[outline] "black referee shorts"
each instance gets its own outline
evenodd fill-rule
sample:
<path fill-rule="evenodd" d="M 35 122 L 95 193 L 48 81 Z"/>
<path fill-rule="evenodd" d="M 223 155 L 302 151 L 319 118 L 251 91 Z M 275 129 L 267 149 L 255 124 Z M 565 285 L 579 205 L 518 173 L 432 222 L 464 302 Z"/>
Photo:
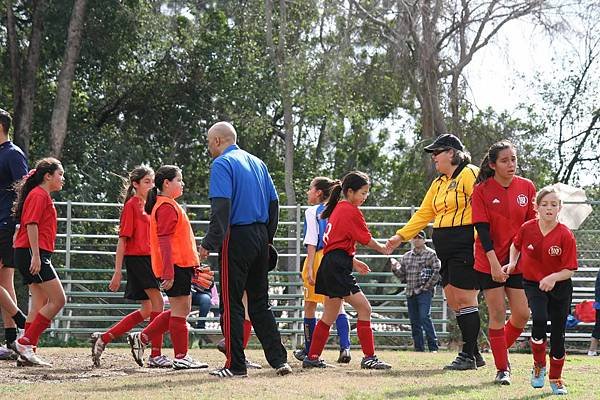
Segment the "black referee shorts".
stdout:
<path fill-rule="evenodd" d="M 149 298 L 144 289 L 159 289 L 160 285 L 159 281 L 153 274 L 150 256 L 136 256 L 126 255 L 124 258 L 124 263 L 127 273 L 127 281 L 124 296 L 126 299 L 139 301 L 140 300 L 148 300 Z"/>
<path fill-rule="evenodd" d="M 13 229 L 2 229 L 0 232 L 0 262 L 4 267 L 11 268 L 15 268 L 14 261 L 13 237 L 15 230 Z"/>
<path fill-rule="evenodd" d="M 442 287 L 450 284 L 455 287 L 466 290 L 479 290 L 480 288 L 478 277 L 474 268 L 474 225 L 466 225 L 457 227 L 439 228 L 434 228 L 432 237 L 437 255 L 441 262 L 441 268 L 440 272 Z"/>

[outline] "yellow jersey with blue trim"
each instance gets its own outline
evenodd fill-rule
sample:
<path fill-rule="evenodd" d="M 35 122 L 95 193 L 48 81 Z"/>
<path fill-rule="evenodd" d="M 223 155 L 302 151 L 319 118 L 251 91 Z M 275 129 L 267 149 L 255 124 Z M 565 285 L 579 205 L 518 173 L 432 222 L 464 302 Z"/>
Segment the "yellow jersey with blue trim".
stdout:
<path fill-rule="evenodd" d="M 424 198 L 420 207 L 403 228 L 399 229 L 396 233 L 405 241 L 412 239 L 417 233 L 427 226 L 430 221 L 434 220 L 433 228 L 444 228 L 472 225 L 472 215 L 471 198 L 479 168 L 473 164 L 463 163 L 457 168 L 451 177 L 442 174 L 434 180 Z"/>

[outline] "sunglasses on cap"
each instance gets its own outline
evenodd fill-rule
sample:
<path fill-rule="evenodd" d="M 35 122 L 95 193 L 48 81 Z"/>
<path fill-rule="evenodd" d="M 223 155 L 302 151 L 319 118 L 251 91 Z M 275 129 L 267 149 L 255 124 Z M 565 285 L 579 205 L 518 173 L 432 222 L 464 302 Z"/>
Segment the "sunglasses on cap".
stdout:
<path fill-rule="evenodd" d="M 441 149 L 437 149 L 432 151 L 431 154 L 434 156 L 436 156 L 444 152 L 446 152 L 450 150 L 450 148 L 445 148 Z"/>

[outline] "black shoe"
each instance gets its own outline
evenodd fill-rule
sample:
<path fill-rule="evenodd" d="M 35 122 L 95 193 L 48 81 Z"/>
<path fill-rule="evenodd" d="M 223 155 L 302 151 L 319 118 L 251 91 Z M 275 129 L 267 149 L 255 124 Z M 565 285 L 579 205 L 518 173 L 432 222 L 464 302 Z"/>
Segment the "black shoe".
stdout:
<path fill-rule="evenodd" d="M 485 360 L 479 351 L 474 354 L 474 356 L 476 364 L 477 367 L 480 368 L 486 365 L 486 361 Z"/>
<path fill-rule="evenodd" d="M 217 348 L 221 353 L 226 354 L 226 352 L 225 339 L 223 338 L 216 344 Z"/>
<path fill-rule="evenodd" d="M 301 362 L 304 360 L 307 355 L 304 349 L 297 349 L 293 351 L 293 354 L 296 359 Z"/>
<path fill-rule="evenodd" d="M 350 363 L 351 359 L 350 349 L 342 349 L 341 351 L 340 349 L 340 354 L 338 359 L 337 362 L 339 363 L 346 364 Z"/>
<path fill-rule="evenodd" d="M 332 366 L 326 363 L 321 359 L 320 358 L 313 360 L 309 359 L 308 355 L 307 357 L 305 357 L 302 363 L 302 368 L 304 369 L 317 368 L 330 368 L 334 366 Z"/>
<path fill-rule="evenodd" d="M 375 355 L 367 357 L 363 357 L 362 361 L 361 362 L 361 369 L 368 369 L 385 370 L 390 369 L 393 367 L 391 365 L 378 359 Z"/>
<path fill-rule="evenodd" d="M 510 385 L 511 381 L 510 372 L 505 370 L 506 371 L 497 371 L 497 374 L 495 378 L 494 383 L 502 385 Z"/>
<path fill-rule="evenodd" d="M 253 362 L 246 358 L 245 362 L 247 370 L 248 369 L 262 369 L 262 366 L 254 362 Z"/>
<path fill-rule="evenodd" d="M 209 373 L 211 376 L 215 376 L 221 378 L 246 378 L 248 377 L 247 372 L 243 372 L 233 371 L 227 368 L 224 367 L 219 369 L 214 370 Z"/>
<path fill-rule="evenodd" d="M 445 370 L 476 370 L 477 368 L 476 362 L 474 358 L 471 357 L 467 354 L 462 352 L 458 354 L 455 360 L 454 360 L 448 365 L 443 368 Z"/>

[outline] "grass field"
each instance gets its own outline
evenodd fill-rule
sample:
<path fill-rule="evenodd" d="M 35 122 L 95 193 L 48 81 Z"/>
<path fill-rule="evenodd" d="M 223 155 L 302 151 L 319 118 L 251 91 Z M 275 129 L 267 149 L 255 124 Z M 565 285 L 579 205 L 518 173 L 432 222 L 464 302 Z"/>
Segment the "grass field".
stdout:
<path fill-rule="evenodd" d="M 268 366 L 260 349 L 247 351 L 248 357 L 264 366 L 263 370 L 250 370 L 249 378 L 221 380 L 210 376 L 206 370 L 190 372 L 155 370 L 140 368 L 134 363 L 126 348 L 109 348 L 103 356 L 103 367 L 96 369 L 92 368 L 88 348 L 51 348 L 42 350 L 41 354 L 54 364 L 54 368 L 16 368 L 14 362 L 0 361 L 0 399 L 100 399 L 104 400 L 125 399 L 325 399 L 486 399 L 539 399 L 551 397 L 548 385 L 542 389 L 532 389 L 529 384 L 529 371 L 532 360 L 529 354 L 512 354 L 513 382 L 511 386 L 499 387 L 492 383 L 495 372 L 491 355 L 486 355 L 488 365 L 475 371 L 457 372 L 445 372 L 440 367 L 453 358 L 454 354 L 447 352 L 433 354 L 402 351 L 386 351 L 379 353 L 380 358 L 394 365 L 391 371 L 361 371 L 359 364 L 359 350 L 352 351 L 354 358 L 350 365 L 324 370 L 302 370 L 299 363 L 289 354 L 294 374 L 279 378 Z M 579 356 L 567 356 L 564 375 L 569 391 L 568 399 L 600 399 L 600 357 Z M 196 359 L 208 362 L 211 368 L 222 366 L 223 356 L 214 349 L 195 349 L 190 352 Z M 335 360 L 338 352 L 326 351 L 324 355 L 327 360 Z"/>

